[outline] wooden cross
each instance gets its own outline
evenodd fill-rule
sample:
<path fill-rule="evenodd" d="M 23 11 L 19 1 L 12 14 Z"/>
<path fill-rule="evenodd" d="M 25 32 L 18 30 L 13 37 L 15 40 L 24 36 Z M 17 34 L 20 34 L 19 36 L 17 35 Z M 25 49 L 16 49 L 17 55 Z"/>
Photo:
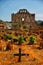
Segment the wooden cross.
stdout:
<path fill-rule="evenodd" d="M 18 54 L 14 54 L 14 56 L 19 56 L 18 62 L 21 62 L 21 56 L 27 55 L 28 56 L 30 55 L 28 54 L 21 54 L 21 48 L 19 48 L 19 53 Z"/>

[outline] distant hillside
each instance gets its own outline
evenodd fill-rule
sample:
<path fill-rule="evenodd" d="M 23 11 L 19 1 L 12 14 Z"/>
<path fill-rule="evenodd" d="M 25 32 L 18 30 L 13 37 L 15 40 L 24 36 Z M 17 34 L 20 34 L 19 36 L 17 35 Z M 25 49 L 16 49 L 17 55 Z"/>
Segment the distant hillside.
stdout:
<path fill-rule="evenodd" d="M 0 19 L 0 23 L 3 23 L 5 21 L 1 20 Z"/>
<path fill-rule="evenodd" d="M 39 23 L 38 24 L 38 25 L 43 26 L 43 21 L 39 20 L 35 22 Z"/>
<path fill-rule="evenodd" d="M 43 22 L 40 22 L 39 25 L 42 26 L 43 26 Z"/>
<path fill-rule="evenodd" d="M 39 24 L 43 22 L 42 20 L 38 20 L 37 23 Z"/>
<path fill-rule="evenodd" d="M 1 23 L 12 22 L 10 21 L 4 21 L 0 19 L 0 23 Z"/>

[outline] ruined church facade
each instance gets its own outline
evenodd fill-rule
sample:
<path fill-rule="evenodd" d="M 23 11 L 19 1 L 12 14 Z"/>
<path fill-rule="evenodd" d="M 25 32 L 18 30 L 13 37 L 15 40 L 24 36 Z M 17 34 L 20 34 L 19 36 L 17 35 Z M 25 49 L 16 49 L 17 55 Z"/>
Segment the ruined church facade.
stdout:
<path fill-rule="evenodd" d="M 20 9 L 17 13 L 13 13 L 11 16 L 12 22 L 12 29 L 15 30 L 21 30 L 19 29 L 24 30 L 37 30 L 38 28 L 37 24 L 35 20 L 35 14 L 32 14 L 25 9 Z"/>

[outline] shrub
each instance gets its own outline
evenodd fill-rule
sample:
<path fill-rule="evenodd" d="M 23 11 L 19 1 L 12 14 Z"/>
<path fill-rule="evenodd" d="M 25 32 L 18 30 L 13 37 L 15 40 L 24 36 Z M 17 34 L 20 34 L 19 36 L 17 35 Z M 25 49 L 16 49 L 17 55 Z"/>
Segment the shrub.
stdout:
<path fill-rule="evenodd" d="M 9 34 L 7 35 L 8 39 L 12 39 L 12 34 Z"/>
<path fill-rule="evenodd" d="M 31 36 L 30 39 L 29 43 L 27 44 L 31 45 L 34 44 L 35 38 Z"/>
<path fill-rule="evenodd" d="M 8 34 L 4 36 L 5 41 L 6 40 L 9 39 L 13 39 L 14 35 L 12 34 Z"/>
<path fill-rule="evenodd" d="M 24 37 L 22 36 L 20 36 L 18 42 L 19 42 L 18 45 L 21 45 L 24 41 Z"/>
<path fill-rule="evenodd" d="M 4 37 L 4 40 L 7 40 L 8 38 L 8 36 L 6 34 Z"/>

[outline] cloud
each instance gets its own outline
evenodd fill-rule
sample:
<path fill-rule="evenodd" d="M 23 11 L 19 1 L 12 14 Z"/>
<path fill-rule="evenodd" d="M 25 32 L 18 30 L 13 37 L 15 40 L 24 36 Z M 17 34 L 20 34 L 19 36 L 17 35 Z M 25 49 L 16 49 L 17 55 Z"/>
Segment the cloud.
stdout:
<path fill-rule="evenodd" d="M 36 14 L 36 19 L 39 20 L 43 20 L 43 14 Z"/>
<path fill-rule="evenodd" d="M 43 17 L 43 14 L 36 14 L 36 16 Z"/>

